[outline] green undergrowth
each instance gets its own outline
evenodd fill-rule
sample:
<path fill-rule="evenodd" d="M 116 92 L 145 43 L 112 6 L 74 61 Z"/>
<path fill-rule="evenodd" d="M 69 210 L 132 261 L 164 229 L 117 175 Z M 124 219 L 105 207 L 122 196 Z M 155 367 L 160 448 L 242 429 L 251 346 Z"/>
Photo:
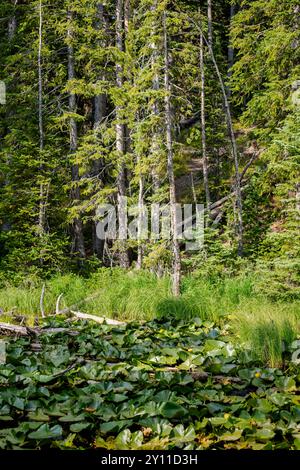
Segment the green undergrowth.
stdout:
<path fill-rule="evenodd" d="M 102 269 L 88 278 L 77 276 L 73 274 L 59 275 L 47 281 L 45 288 L 44 307 L 47 315 L 55 313 L 57 299 L 61 293 L 60 310 L 71 306 L 77 311 L 129 321 L 147 321 L 162 317 L 185 319 L 197 317 L 206 320 L 222 323 L 229 323 L 233 342 L 250 347 L 256 357 L 273 366 L 284 364 L 285 346 L 300 335 L 300 301 L 275 301 L 259 293 L 257 287 L 261 281 L 256 279 L 254 275 L 244 275 L 220 278 L 191 275 L 183 278 L 181 298 L 177 299 L 172 298 L 169 277 L 158 278 L 150 273 L 133 271 L 126 272 L 120 269 Z M 18 286 L 7 285 L 0 289 L 0 307 L 2 311 L 2 321 L 13 321 L 20 314 L 26 316 L 28 324 L 33 324 L 34 317 L 40 314 L 40 301 L 42 281 L 28 279 Z"/>
<path fill-rule="evenodd" d="M 292 354 L 300 345 L 300 340 L 288 345 L 286 369 L 269 368 L 259 361 L 253 361 L 248 350 L 232 345 L 226 324 L 221 328 L 213 323 L 196 318 L 191 321 L 161 319 L 142 323 L 133 322 L 119 327 L 78 321 L 71 323 L 62 318 L 45 322 L 43 327 L 67 327 L 67 332 L 45 332 L 38 336 L 6 340 L 6 363 L 0 365 L 0 449 L 39 449 L 44 448 L 77 449 L 101 448 L 108 449 L 270 449 L 300 449 L 299 369 L 290 361 Z"/>

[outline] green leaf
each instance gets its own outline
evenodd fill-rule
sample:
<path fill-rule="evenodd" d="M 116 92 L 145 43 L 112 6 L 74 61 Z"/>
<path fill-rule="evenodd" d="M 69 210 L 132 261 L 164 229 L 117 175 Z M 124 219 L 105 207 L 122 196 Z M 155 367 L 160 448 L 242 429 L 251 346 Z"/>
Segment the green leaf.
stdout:
<path fill-rule="evenodd" d="M 84 414 L 76 415 L 69 414 L 61 417 L 59 419 L 60 422 L 78 422 L 82 421 L 86 419 L 86 416 Z"/>
<path fill-rule="evenodd" d="M 28 413 L 28 418 L 34 421 L 49 421 L 50 417 L 42 412 L 43 411 L 38 410 L 37 411 Z"/>
<path fill-rule="evenodd" d="M 295 438 L 293 444 L 296 450 L 300 450 L 300 438 Z"/>
<path fill-rule="evenodd" d="M 74 423 L 76 424 L 72 424 L 70 427 L 71 432 L 80 432 L 85 429 L 89 427 L 91 425 L 88 423 Z"/>
<path fill-rule="evenodd" d="M 235 441 L 240 439 L 243 431 L 239 429 L 237 429 L 233 432 L 227 432 L 221 435 L 219 439 L 221 441 Z"/>
<path fill-rule="evenodd" d="M 27 436 L 31 439 L 41 440 L 48 439 L 57 439 L 61 437 L 63 431 L 61 426 L 60 425 L 56 425 L 52 427 L 51 428 L 48 424 L 44 424 L 36 431 L 32 432 Z"/>
<path fill-rule="evenodd" d="M 262 428 L 264 429 L 259 429 L 255 434 L 255 436 L 258 440 L 265 441 L 272 439 L 275 435 L 275 433 L 272 429 L 266 428 Z"/>
<path fill-rule="evenodd" d="M 169 419 L 180 418 L 187 415 L 187 411 L 185 408 L 178 404 L 174 402 L 166 402 L 161 409 L 161 415 Z"/>
<path fill-rule="evenodd" d="M 60 365 L 65 364 L 69 361 L 70 357 L 69 349 L 64 346 L 60 345 L 56 347 L 55 348 L 55 349 L 47 353 L 47 358 L 55 367 L 59 367 Z"/>
<path fill-rule="evenodd" d="M 123 431 L 119 433 L 115 440 L 116 448 L 117 449 L 123 450 L 127 449 L 131 439 L 131 431 L 128 429 L 124 429 Z"/>
<path fill-rule="evenodd" d="M 132 424 L 132 420 L 121 420 L 119 421 L 113 421 L 106 423 L 102 423 L 100 427 L 100 431 L 105 434 L 114 432 L 114 433 L 118 432 L 123 428 Z"/>

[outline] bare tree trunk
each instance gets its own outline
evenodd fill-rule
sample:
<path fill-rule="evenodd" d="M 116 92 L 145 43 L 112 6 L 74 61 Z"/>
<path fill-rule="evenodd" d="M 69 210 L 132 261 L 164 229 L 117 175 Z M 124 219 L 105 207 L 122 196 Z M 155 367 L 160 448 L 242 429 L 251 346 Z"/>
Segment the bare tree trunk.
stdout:
<path fill-rule="evenodd" d="M 9 19 L 8 28 L 8 37 L 9 41 L 12 41 L 15 35 L 17 27 L 17 23 L 16 16 L 14 13 L 13 16 Z M 14 7 L 16 7 L 18 3 L 18 0 L 11 0 L 11 4 L 12 3 Z"/>
<path fill-rule="evenodd" d="M 300 183 L 297 183 L 296 186 L 296 216 L 299 221 L 300 219 Z"/>
<path fill-rule="evenodd" d="M 42 58 L 42 50 L 43 40 L 42 36 L 43 30 L 43 9 L 42 0 L 39 0 L 39 35 L 38 58 L 38 112 L 39 134 L 39 145 L 41 165 L 40 166 L 40 173 L 42 178 L 43 166 L 44 133 L 43 122 L 43 81 Z M 39 233 L 41 237 L 46 231 L 46 208 L 48 200 L 49 184 L 41 181 L 40 185 L 39 206 L 39 219 L 38 223 L 39 227 Z"/>
<path fill-rule="evenodd" d="M 211 202 L 209 186 L 208 169 L 208 161 L 206 143 L 206 129 L 205 106 L 205 80 L 204 57 L 204 50 L 203 37 L 200 33 L 200 60 L 201 82 L 201 122 L 202 144 L 202 155 L 203 177 L 206 199 L 206 206 L 209 213 L 210 202 Z"/>
<path fill-rule="evenodd" d="M 137 269 L 141 269 L 143 265 L 143 241 L 141 240 L 142 232 L 142 221 L 144 206 L 144 179 L 142 175 L 143 174 L 140 174 L 139 181 L 139 189 L 138 208 L 138 212 L 139 210 L 138 217 L 138 251 L 137 266 L 136 264 Z"/>
<path fill-rule="evenodd" d="M 160 182 L 158 173 L 157 168 L 157 157 L 159 153 L 159 135 L 158 131 L 156 127 L 157 123 L 156 122 L 152 138 L 151 153 L 154 157 L 151 170 L 153 187 L 153 194 L 157 193 L 160 187 Z M 154 41 L 151 46 L 152 50 L 151 60 L 152 68 L 154 73 L 152 83 L 152 87 L 154 92 L 158 92 L 160 88 L 159 78 L 159 74 L 156 68 L 156 62 L 158 58 L 158 53 L 157 46 Z M 159 115 L 159 109 L 157 100 L 154 100 L 152 108 L 153 116 L 158 117 Z M 154 1 L 150 8 L 152 12 L 155 12 L 157 5 L 157 0 Z M 154 35 L 155 31 L 155 20 L 153 23 L 152 36 Z"/>
<path fill-rule="evenodd" d="M 129 29 L 131 13 L 131 9 L 130 0 L 124 0 L 124 36 L 123 47 L 125 51 L 126 49 L 126 39 L 129 33 Z M 128 124 L 129 123 L 124 123 L 124 150 L 126 154 L 131 152 L 132 151 L 132 147 L 131 130 Z"/>
<path fill-rule="evenodd" d="M 180 294 L 181 268 L 181 260 L 179 243 L 177 237 L 177 222 L 176 199 L 175 182 L 173 160 L 172 122 L 171 109 L 170 84 L 169 79 L 169 63 L 168 42 L 166 18 L 166 12 L 163 12 L 163 19 L 164 41 L 164 63 L 165 69 L 164 73 L 165 95 L 165 116 L 166 130 L 167 152 L 167 168 L 170 190 L 170 203 L 171 223 L 173 254 L 173 293 L 177 298 Z"/>
<path fill-rule="evenodd" d="M 12 15 L 9 19 L 8 24 L 8 28 L 7 32 L 8 38 L 10 44 L 13 40 L 15 36 L 17 28 L 17 21 L 16 16 L 14 8 L 13 11 Z M 6 219 L 3 224 L 0 230 L 7 231 L 11 229 L 11 224 L 10 220 Z M 8 186 L 10 182 L 9 177 L 6 173 L 5 177 L 4 186 Z M 9 168 L 11 161 L 11 156 L 9 153 L 6 162 Z M 10 110 L 6 112 L 6 114 L 7 118 L 11 117 L 14 111 Z M 18 0 L 11 0 L 12 6 L 16 7 L 18 3 Z M 5 130 L 8 134 L 12 131 L 9 128 Z"/>
<path fill-rule="evenodd" d="M 68 39 L 68 81 L 75 79 L 74 54 L 74 49 L 72 44 L 73 34 L 72 28 L 73 12 L 69 9 L 67 15 L 69 24 L 67 33 Z M 74 245 L 75 251 L 79 256 L 82 261 L 86 256 L 84 243 L 83 228 L 81 220 L 77 217 L 73 220 L 73 229 Z M 73 202 L 78 202 L 80 199 L 80 191 L 77 183 L 79 180 L 79 169 L 77 164 L 72 164 L 71 172 L 72 174 L 72 182 L 76 184 L 72 189 L 71 195 Z M 75 153 L 77 149 L 78 140 L 77 125 L 76 121 L 73 116 L 70 119 L 70 153 L 71 155 Z M 76 95 L 70 91 L 69 96 L 69 111 L 71 115 L 76 113 L 77 108 L 76 103 Z"/>
<path fill-rule="evenodd" d="M 218 77 L 222 90 L 224 100 L 225 114 L 227 118 L 227 123 L 230 141 L 231 141 L 233 161 L 234 161 L 235 173 L 235 191 L 236 197 L 237 219 L 237 226 L 238 256 L 243 256 L 243 231 L 244 233 L 243 224 L 243 208 L 242 199 L 241 184 L 239 168 L 239 156 L 234 132 L 229 101 L 228 100 L 226 91 L 222 77 L 214 56 L 212 49 L 210 48 L 211 55 Z"/>
<path fill-rule="evenodd" d="M 208 0 L 208 21 L 208 40 L 210 47 L 213 47 L 213 27 L 212 8 L 212 0 Z"/>
<path fill-rule="evenodd" d="M 122 107 L 118 106 L 116 108 L 116 148 L 119 160 L 118 167 L 119 165 L 117 182 L 118 194 L 118 202 L 119 222 L 120 226 L 125 217 L 122 200 L 126 195 L 126 177 L 124 157 L 125 153 L 125 127 L 123 122 L 121 122 L 123 118 L 123 111 Z M 117 0 L 116 7 L 116 47 L 121 53 L 123 50 L 123 0 Z M 130 264 L 128 252 L 126 248 L 126 240 L 119 240 L 120 244 L 119 262 L 121 267 L 128 268 Z M 118 88 L 122 88 L 123 84 L 123 71 L 121 63 L 116 63 L 116 84 Z M 123 234 L 124 238 L 125 234 Z"/>
<path fill-rule="evenodd" d="M 129 28 L 129 24 L 131 11 L 130 4 L 130 0 L 124 0 L 124 28 L 125 34 L 128 34 Z"/>
<path fill-rule="evenodd" d="M 107 99 L 106 95 L 102 93 L 102 94 L 95 96 L 94 101 L 94 129 L 95 133 L 97 133 L 106 113 Z M 97 238 L 97 220 L 93 225 L 93 251 L 99 259 L 103 259 L 104 241 Z M 102 3 L 97 4 L 97 21 L 95 26 L 97 30 L 104 29 L 104 7 Z M 99 178 L 99 176 L 103 169 L 103 159 L 97 159 L 93 161 L 93 174 Z M 103 81 L 105 78 L 104 73 L 102 77 Z M 99 44 L 100 47 L 105 45 L 103 44 Z M 101 74 L 97 77 L 100 78 Z M 103 178 L 103 175 L 100 176 Z"/>
<path fill-rule="evenodd" d="M 228 78 L 231 78 L 232 74 L 232 70 L 231 70 L 234 64 L 234 50 L 231 44 L 229 42 L 228 51 Z M 230 11 L 230 27 L 234 17 L 236 8 L 234 4 L 231 4 Z M 229 85 L 227 88 L 227 93 L 229 99 L 231 95 L 231 91 Z"/>
<path fill-rule="evenodd" d="M 213 49 L 210 45 L 208 41 L 203 34 L 202 27 L 198 25 L 192 20 L 199 30 L 202 35 L 204 40 L 208 47 L 209 51 L 221 88 L 223 96 L 224 101 L 225 115 L 227 123 L 229 136 L 230 139 L 235 170 L 235 191 L 236 197 L 237 219 L 237 229 L 238 255 L 241 256 L 243 255 L 243 235 L 244 231 L 243 226 L 243 208 L 242 199 L 241 182 L 239 168 L 239 156 L 232 121 L 230 105 L 228 99 L 225 86 L 223 81 L 222 76 L 215 57 Z"/>
<path fill-rule="evenodd" d="M 102 121 L 105 116 L 106 108 L 106 95 L 102 93 L 102 94 L 95 96 L 94 101 L 94 130 L 96 131 L 99 127 Z M 98 31 L 104 28 L 104 7 L 102 3 L 97 4 L 97 11 L 96 15 L 97 17 L 97 21 L 95 26 Z M 99 160 L 96 160 L 94 164 L 99 163 Z M 99 46 L 104 46 L 104 44 L 99 44 Z M 100 161 L 100 170 L 102 165 Z M 102 76 L 102 80 L 106 77 Z M 101 77 L 99 75 L 98 79 Z"/>
<path fill-rule="evenodd" d="M 43 150 L 44 146 L 43 121 L 43 94 L 42 71 L 42 37 L 43 19 L 42 4 L 42 0 L 39 0 L 39 36 L 38 59 L 38 105 L 39 127 L 40 150 Z"/>

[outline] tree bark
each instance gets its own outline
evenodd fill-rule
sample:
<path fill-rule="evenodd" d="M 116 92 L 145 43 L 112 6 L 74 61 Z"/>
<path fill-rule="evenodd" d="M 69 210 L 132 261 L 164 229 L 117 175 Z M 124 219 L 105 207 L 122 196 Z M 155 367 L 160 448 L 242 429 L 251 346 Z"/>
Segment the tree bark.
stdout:
<path fill-rule="evenodd" d="M 17 23 L 16 16 L 14 13 L 10 18 L 9 20 L 8 27 L 8 37 L 9 41 L 12 41 L 15 35 L 17 27 Z M 11 0 L 13 7 L 16 7 L 18 3 L 18 0 Z"/>
<path fill-rule="evenodd" d="M 225 112 L 225 115 L 227 123 L 229 138 L 231 143 L 232 151 L 232 155 L 234 163 L 235 171 L 235 191 L 236 197 L 237 219 L 237 241 L 238 245 L 237 250 L 238 256 L 243 256 L 243 235 L 244 231 L 243 224 L 243 206 L 242 201 L 241 182 L 239 168 L 239 156 L 232 122 L 231 111 L 229 102 L 222 76 L 215 57 L 213 49 L 204 35 L 201 26 L 198 26 L 201 34 L 208 47 L 209 51 L 221 88 L 223 96 Z"/>
<path fill-rule="evenodd" d="M 70 156 L 76 152 L 78 143 L 78 134 L 76 121 L 72 115 L 76 113 L 77 109 L 76 100 L 76 95 L 70 91 L 69 96 L 69 112 L 71 113 L 70 122 Z M 83 229 L 82 221 L 77 216 L 73 222 L 73 244 L 75 252 L 78 254 L 81 261 L 86 257 L 84 242 Z M 68 41 L 68 81 L 75 79 L 74 53 L 74 49 L 72 44 L 73 36 L 72 24 L 73 18 L 73 11 L 68 10 L 67 14 L 68 20 L 68 29 L 67 33 Z M 80 191 L 77 184 L 79 180 L 79 170 L 78 165 L 73 163 L 71 168 L 72 182 L 75 183 L 71 192 L 71 197 L 74 203 L 78 202 L 80 199 Z"/>
<path fill-rule="evenodd" d="M 179 243 L 177 237 L 177 221 L 176 200 L 175 179 L 174 175 L 173 152 L 172 127 L 171 100 L 170 93 L 169 70 L 169 63 L 168 40 L 166 18 L 166 12 L 163 12 L 163 19 L 164 43 L 164 68 L 165 66 L 164 74 L 165 96 L 165 116 L 166 132 L 167 154 L 167 170 L 169 182 L 170 194 L 171 233 L 172 238 L 173 258 L 173 295 L 177 297 L 180 295 L 181 269 L 181 260 Z"/>
<path fill-rule="evenodd" d="M 202 155 L 203 175 L 203 179 L 206 198 L 206 206 L 209 213 L 210 202 L 211 202 L 209 185 L 208 168 L 208 163 L 206 141 L 206 129 L 205 106 L 205 80 L 204 57 L 204 48 L 203 37 L 200 33 L 200 61 L 201 83 L 201 123 L 202 145 Z"/>
<path fill-rule="evenodd" d="M 238 245 L 237 250 L 238 256 L 243 256 L 243 235 L 244 231 L 243 226 L 243 208 L 242 199 L 241 184 L 239 168 L 239 157 L 233 126 L 231 114 L 230 105 L 228 100 L 226 91 L 223 80 L 215 59 L 212 49 L 210 47 L 211 54 L 217 73 L 221 85 L 224 101 L 225 113 L 227 118 L 227 122 L 229 137 L 231 142 L 232 150 L 232 154 L 234 163 L 235 171 L 235 187 L 236 197 L 237 219 L 237 239 Z"/>
<path fill-rule="evenodd" d="M 94 120 L 93 127 L 96 135 L 99 131 L 99 128 L 105 117 L 106 113 L 107 100 L 107 96 L 103 93 L 94 97 Z M 93 252 L 99 259 L 103 259 L 104 241 L 97 238 L 97 221 L 95 221 L 93 225 Z M 104 29 L 104 6 L 101 2 L 97 6 L 97 19 L 95 27 L 98 30 Z M 103 160 L 99 158 L 93 161 L 93 173 L 96 177 L 100 179 L 100 172 L 101 174 L 101 180 L 105 177 L 102 173 L 103 167 Z M 99 74 L 98 79 L 102 78 L 104 81 L 105 77 L 104 74 Z M 105 44 L 101 43 L 100 42 L 99 47 L 105 47 Z"/>
<path fill-rule="evenodd" d="M 212 0 L 208 0 L 208 10 L 207 8 L 208 16 L 208 40 L 210 47 L 213 47 L 213 30 L 212 5 Z"/>
<path fill-rule="evenodd" d="M 43 94 L 42 71 L 42 37 L 43 19 L 42 4 L 42 0 L 39 0 L 39 36 L 38 59 L 38 105 L 39 127 L 40 150 L 43 150 L 44 145 L 43 122 Z"/>
<path fill-rule="evenodd" d="M 106 95 L 103 93 L 94 97 L 94 129 L 96 132 L 105 116 L 107 99 Z M 96 15 L 97 19 L 96 23 L 95 28 L 99 31 L 104 28 L 104 6 L 101 2 L 97 6 L 97 11 Z M 95 162 L 96 166 L 98 163 L 100 166 L 100 171 L 102 166 L 101 161 L 97 160 Z M 103 74 L 99 74 L 98 79 L 102 78 L 103 79 L 105 78 Z M 99 43 L 100 48 L 106 45 Z"/>
<path fill-rule="evenodd" d="M 153 194 L 156 194 L 159 190 L 160 186 L 160 182 L 158 173 L 157 168 L 157 159 L 159 152 L 159 133 L 157 127 L 157 123 L 155 122 L 152 138 L 151 151 L 151 156 L 154 157 L 151 170 L 152 178 L 153 190 Z M 159 76 L 158 72 L 156 68 L 156 62 L 158 58 L 158 53 L 157 46 L 153 40 L 151 46 L 152 50 L 151 59 L 151 64 L 153 72 L 152 88 L 154 92 L 158 92 L 160 88 Z M 152 107 L 153 114 L 157 119 L 159 115 L 159 110 L 158 101 L 154 99 Z M 157 6 L 157 0 L 154 1 L 150 8 L 151 12 L 155 13 Z M 152 32 L 152 36 L 154 35 L 156 26 L 153 20 Z"/>
<path fill-rule="evenodd" d="M 39 35 L 38 58 L 38 113 L 39 135 L 39 142 L 40 158 L 41 162 L 40 167 L 40 176 L 43 177 L 42 173 L 44 169 L 43 161 L 44 139 L 43 112 L 43 78 L 42 61 L 43 31 L 43 9 L 42 0 L 39 0 Z M 48 200 L 49 188 L 49 183 L 46 183 L 42 180 L 40 184 L 39 207 L 39 219 L 38 224 L 40 237 L 46 232 L 46 209 Z M 42 258 L 41 261 L 42 264 Z"/>
<path fill-rule="evenodd" d="M 144 206 L 144 179 L 142 174 L 140 174 L 139 179 L 139 188 L 138 209 L 138 249 L 137 266 L 136 264 L 137 269 L 141 269 L 143 265 L 143 240 L 141 239 L 142 235 L 142 221 Z"/>
<path fill-rule="evenodd" d="M 228 78 L 231 78 L 232 74 L 232 68 L 234 64 L 234 50 L 231 44 L 229 42 L 228 51 Z M 234 17 L 236 8 L 234 4 L 231 4 L 230 9 L 230 26 L 231 28 L 231 24 Z M 229 85 L 227 88 L 227 93 L 229 99 L 231 95 L 231 90 Z"/>
<path fill-rule="evenodd" d="M 296 186 L 296 214 L 297 220 L 300 220 L 300 183 L 297 183 Z"/>
<path fill-rule="evenodd" d="M 7 34 L 8 38 L 8 42 L 11 43 L 13 40 L 15 36 L 17 28 L 17 20 L 15 10 L 16 5 L 17 7 L 18 1 L 19 0 L 11 0 L 12 6 L 14 7 L 13 10 L 12 15 L 9 19 L 8 24 Z M 1 231 L 9 231 L 11 228 L 11 224 L 10 220 L 6 219 L 3 223 L 2 228 L 1 226 Z M 8 186 L 10 182 L 8 175 L 6 173 L 5 177 L 4 186 Z M 11 117 L 14 111 L 10 109 L 10 110 L 6 112 L 7 119 Z M 6 162 L 8 166 L 10 166 L 11 160 L 11 156 L 9 153 Z M 12 130 L 9 128 L 7 128 L 5 133 L 9 134 Z"/>
<path fill-rule="evenodd" d="M 95 96 L 94 101 L 94 130 L 97 130 L 103 119 L 105 115 L 106 107 L 106 95 L 102 93 L 102 94 Z M 102 3 L 97 4 L 97 19 L 95 27 L 99 31 L 104 28 L 104 7 Z M 99 48 L 105 46 L 105 44 L 99 44 Z M 102 79 L 105 79 L 104 75 L 102 75 Z M 98 79 L 101 78 L 99 73 Z"/>
<path fill-rule="evenodd" d="M 124 116 L 123 115 L 124 110 L 118 105 L 116 108 L 116 148 L 119 161 L 118 164 L 118 175 L 117 179 L 118 197 L 119 226 L 121 226 L 125 216 L 122 202 L 122 198 L 126 197 L 126 172 L 124 159 L 125 153 L 125 127 L 123 121 Z M 119 51 L 123 53 L 123 11 L 124 7 L 123 0 L 117 0 L 116 7 L 116 46 Z M 119 240 L 120 249 L 119 252 L 119 262 L 121 267 L 128 268 L 130 264 L 128 252 L 126 248 L 126 234 L 123 232 L 123 239 Z M 118 88 L 123 88 L 123 68 L 121 64 L 117 62 L 116 67 L 116 84 Z"/>

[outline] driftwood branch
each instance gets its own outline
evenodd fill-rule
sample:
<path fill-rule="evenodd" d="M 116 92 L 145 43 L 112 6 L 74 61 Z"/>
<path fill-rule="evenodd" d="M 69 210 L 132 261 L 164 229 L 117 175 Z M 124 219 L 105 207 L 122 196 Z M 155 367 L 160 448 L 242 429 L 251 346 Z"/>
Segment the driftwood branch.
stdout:
<path fill-rule="evenodd" d="M 77 331 L 71 330 L 68 328 L 33 328 L 5 323 L 0 323 L 0 332 L 3 334 L 11 334 L 21 336 L 35 336 L 46 333 L 64 333 L 75 336 L 80 333 Z"/>
<path fill-rule="evenodd" d="M 40 309 L 42 318 L 45 318 L 44 303 L 45 288 L 45 284 L 43 284 L 40 298 Z"/>
<path fill-rule="evenodd" d="M 10 334 L 8 333 L 16 334 L 22 336 L 28 336 L 29 334 L 27 328 L 23 326 L 12 325 L 7 323 L 0 323 L 0 329 L 1 333 Z"/>
<path fill-rule="evenodd" d="M 127 325 L 125 324 L 127 323 L 116 320 L 110 319 L 105 317 L 101 317 L 94 315 L 84 313 L 76 311 L 70 310 L 71 313 L 76 317 L 80 319 L 89 320 L 91 320 L 101 324 L 105 322 L 110 325 Z"/>
<path fill-rule="evenodd" d="M 60 310 L 60 301 L 63 295 L 63 293 L 61 293 L 58 297 L 56 303 L 56 315 L 59 315 L 61 313 Z"/>
<path fill-rule="evenodd" d="M 72 305 L 61 310 L 59 312 L 60 315 L 66 314 L 77 308 L 78 308 L 78 306 L 84 303 L 94 299 L 98 297 L 99 293 L 95 293 L 97 294 L 92 294 L 92 295 L 86 298 L 81 300 L 75 304 L 72 304 Z"/>

